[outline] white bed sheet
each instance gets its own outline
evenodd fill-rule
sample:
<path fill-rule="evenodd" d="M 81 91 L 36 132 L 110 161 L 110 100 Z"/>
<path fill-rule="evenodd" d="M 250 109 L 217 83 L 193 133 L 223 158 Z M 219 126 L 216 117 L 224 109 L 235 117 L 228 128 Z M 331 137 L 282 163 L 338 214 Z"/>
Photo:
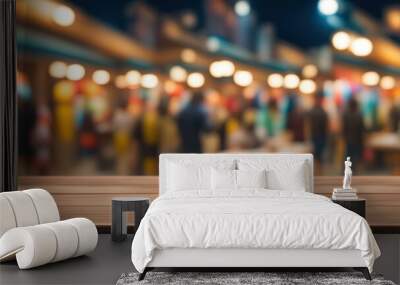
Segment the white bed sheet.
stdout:
<path fill-rule="evenodd" d="M 180 248 L 248 248 L 293 249 L 358 249 L 367 266 L 372 273 L 374 260 L 380 255 L 380 251 L 365 219 L 354 213 L 332 202 L 327 197 L 305 192 L 249 189 L 247 190 L 221 192 L 219 197 L 205 195 L 200 196 L 196 193 L 189 191 L 177 194 L 173 192 L 162 195 L 153 202 L 138 228 L 132 244 L 132 261 L 136 269 L 141 273 L 152 259 L 155 249 Z"/>

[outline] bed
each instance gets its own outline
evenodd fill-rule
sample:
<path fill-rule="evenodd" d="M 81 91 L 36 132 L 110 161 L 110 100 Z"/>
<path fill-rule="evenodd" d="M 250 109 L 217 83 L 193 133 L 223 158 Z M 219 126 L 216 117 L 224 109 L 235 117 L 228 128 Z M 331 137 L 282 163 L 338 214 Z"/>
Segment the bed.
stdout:
<path fill-rule="evenodd" d="M 380 252 L 369 226 L 365 219 L 333 202 L 324 196 L 313 194 L 313 158 L 311 154 L 161 154 L 159 162 L 159 186 L 160 196 L 154 200 L 138 228 L 132 244 L 132 261 L 136 269 L 141 273 L 138 279 L 143 279 L 147 271 L 154 268 L 213 267 L 253 268 L 288 267 L 351 267 L 362 271 L 365 277 L 369 280 L 375 259 L 379 257 Z"/>

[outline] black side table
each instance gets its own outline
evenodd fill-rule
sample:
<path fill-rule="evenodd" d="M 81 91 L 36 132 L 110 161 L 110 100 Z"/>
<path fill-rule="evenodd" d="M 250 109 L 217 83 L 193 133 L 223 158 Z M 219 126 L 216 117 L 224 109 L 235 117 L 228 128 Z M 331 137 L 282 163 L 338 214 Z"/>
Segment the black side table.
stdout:
<path fill-rule="evenodd" d="M 364 218 L 366 217 L 366 201 L 365 199 L 349 200 L 336 200 L 332 199 L 333 202 L 340 205 L 345 208 L 356 213 Z"/>
<path fill-rule="evenodd" d="M 112 199 L 112 225 L 111 229 L 113 241 L 122 241 L 126 239 L 127 235 L 127 231 L 126 214 L 123 212 L 133 211 L 135 215 L 135 233 L 137 229 L 149 206 L 150 201 L 148 198 L 136 197 L 116 197 Z"/>

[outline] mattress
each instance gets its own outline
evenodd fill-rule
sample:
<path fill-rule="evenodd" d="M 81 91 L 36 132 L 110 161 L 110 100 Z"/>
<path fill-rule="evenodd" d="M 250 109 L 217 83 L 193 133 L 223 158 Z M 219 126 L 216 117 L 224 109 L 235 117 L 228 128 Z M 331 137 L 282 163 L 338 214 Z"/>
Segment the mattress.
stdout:
<path fill-rule="evenodd" d="M 219 196 L 201 196 L 190 191 L 178 194 L 173 192 L 162 195 L 153 202 L 138 228 L 132 244 L 132 261 L 137 271 L 142 272 L 153 258 L 156 250 L 179 248 L 181 249 L 310 249 L 359 250 L 366 266 L 372 271 L 374 260 L 381 254 L 366 220 L 360 216 L 332 202 L 326 197 L 306 192 L 257 189 L 249 189 Z"/>

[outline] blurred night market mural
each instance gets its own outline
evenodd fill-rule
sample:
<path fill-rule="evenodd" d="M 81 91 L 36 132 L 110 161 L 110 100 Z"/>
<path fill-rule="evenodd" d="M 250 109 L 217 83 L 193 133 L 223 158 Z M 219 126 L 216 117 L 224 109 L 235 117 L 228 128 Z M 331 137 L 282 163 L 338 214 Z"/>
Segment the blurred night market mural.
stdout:
<path fill-rule="evenodd" d="M 328 0 L 273 0 L 136 1 L 132 0 L 98 1 L 76 0 L 17 0 L 19 166 L 19 175 L 157 175 L 158 155 L 165 152 L 246 152 L 313 153 L 316 161 L 315 175 L 340 175 L 343 170 L 342 161 L 351 155 L 356 175 L 400 174 L 400 5 L 398 1 Z"/>

